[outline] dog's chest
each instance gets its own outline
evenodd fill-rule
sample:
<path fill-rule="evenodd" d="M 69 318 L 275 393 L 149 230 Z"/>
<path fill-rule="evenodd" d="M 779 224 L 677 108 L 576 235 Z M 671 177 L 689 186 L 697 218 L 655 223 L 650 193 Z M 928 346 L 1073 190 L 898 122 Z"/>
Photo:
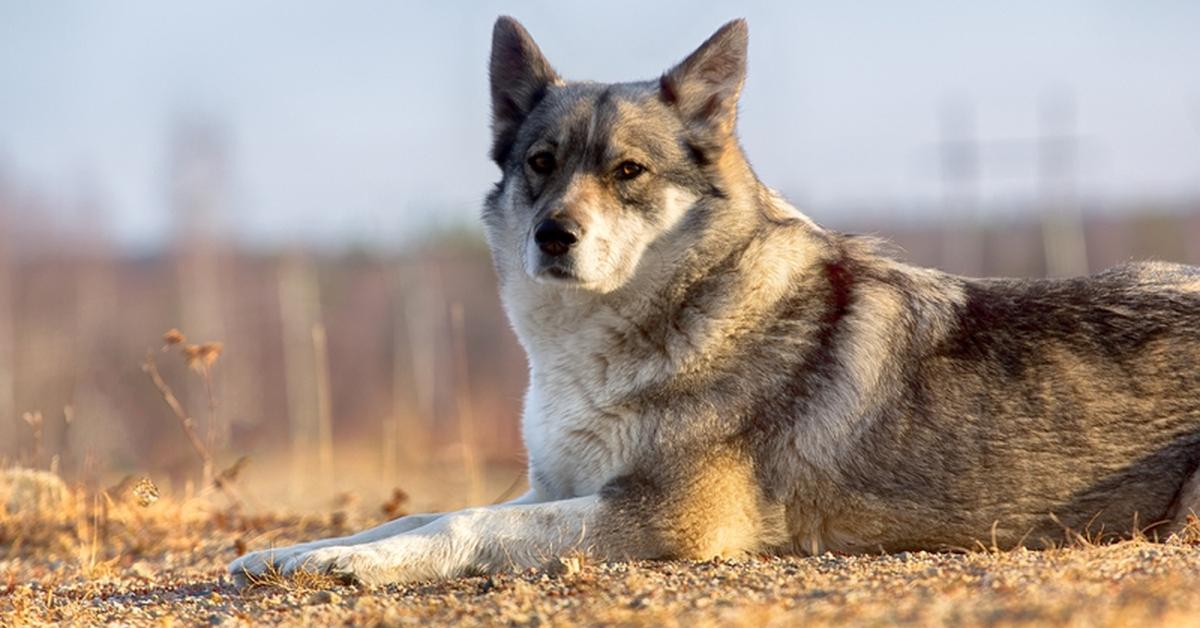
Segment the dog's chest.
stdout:
<path fill-rule="evenodd" d="M 634 409 L 611 401 L 601 389 L 590 388 L 577 377 L 566 372 L 546 376 L 534 375 L 527 395 L 522 426 L 524 439 L 529 453 L 532 479 L 538 490 L 558 499 L 595 493 L 609 480 L 627 471 L 644 445 L 641 416 Z"/>
<path fill-rule="evenodd" d="M 533 300 L 538 306 L 513 307 L 509 312 L 530 358 L 531 378 L 524 406 L 522 425 L 534 487 L 548 498 L 563 498 L 593 494 L 610 480 L 627 472 L 648 447 L 649 429 L 658 416 L 642 399 L 642 392 L 671 375 L 662 356 L 627 340 L 642 337 L 633 320 L 639 319 L 635 313 L 563 301 L 561 295 L 556 299 Z M 508 303 L 522 303 L 522 293 L 508 294 Z"/>

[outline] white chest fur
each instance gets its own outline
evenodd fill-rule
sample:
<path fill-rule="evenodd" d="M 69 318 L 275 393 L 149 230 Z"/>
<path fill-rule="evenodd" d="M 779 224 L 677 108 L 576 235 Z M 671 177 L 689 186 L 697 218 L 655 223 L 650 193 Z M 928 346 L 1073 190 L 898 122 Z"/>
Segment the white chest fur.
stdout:
<path fill-rule="evenodd" d="M 547 377 L 545 384 L 532 383 L 527 393 L 522 426 L 523 435 L 529 455 L 531 477 L 536 489 L 550 498 L 559 499 L 596 493 L 607 481 L 628 470 L 639 448 L 639 422 L 632 412 L 617 408 L 600 406 L 590 399 L 587 391 L 576 390 L 570 383 L 553 380 L 566 378 Z"/>
<path fill-rule="evenodd" d="M 634 392 L 645 384 L 655 366 L 654 361 L 637 360 L 613 350 L 612 339 L 625 323 L 612 312 L 601 308 L 588 308 L 587 316 L 560 316 L 577 308 L 563 308 L 561 301 L 554 307 L 532 308 L 513 318 L 530 358 L 531 378 L 525 401 L 522 430 L 529 457 L 531 477 L 535 489 L 554 499 L 592 494 L 611 479 L 627 472 L 646 442 L 644 409 L 630 402 Z"/>

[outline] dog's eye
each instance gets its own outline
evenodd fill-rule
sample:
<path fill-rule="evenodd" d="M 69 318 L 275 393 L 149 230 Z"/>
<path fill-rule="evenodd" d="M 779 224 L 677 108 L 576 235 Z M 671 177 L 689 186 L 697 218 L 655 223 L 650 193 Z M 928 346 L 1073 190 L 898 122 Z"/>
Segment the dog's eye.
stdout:
<path fill-rule="evenodd" d="M 543 175 L 548 174 L 554 170 L 556 163 L 554 155 L 548 152 L 544 151 L 535 154 L 530 157 L 527 162 L 530 168 L 536 173 Z"/>
<path fill-rule="evenodd" d="M 615 176 L 621 180 L 630 180 L 639 176 L 645 172 L 645 168 L 639 164 L 631 161 L 625 161 L 618 166 L 615 172 Z"/>

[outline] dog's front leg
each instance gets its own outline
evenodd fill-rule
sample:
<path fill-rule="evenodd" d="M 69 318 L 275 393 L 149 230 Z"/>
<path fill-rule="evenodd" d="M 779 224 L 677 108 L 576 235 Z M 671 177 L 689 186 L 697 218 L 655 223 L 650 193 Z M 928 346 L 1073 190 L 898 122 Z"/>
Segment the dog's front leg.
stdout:
<path fill-rule="evenodd" d="M 538 504 L 494 506 L 468 509 L 448 514 L 420 528 L 404 533 L 359 545 L 322 547 L 292 556 L 281 569 L 286 576 L 301 571 L 333 574 L 350 581 L 371 585 L 445 578 L 474 573 L 492 572 L 511 567 L 539 566 L 552 557 L 564 554 L 575 548 L 584 548 L 591 539 L 588 528 L 597 521 L 600 499 L 597 495 Z"/>
<path fill-rule="evenodd" d="M 283 572 L 286 565 L 295 558 L 325 547 L 348 547 L 378 541 L 420 528 L 444 516 L 444 513 L 429 513 L 404 516 L 358 533 L 347 536 L 322 539 L 279 548 L 270 548 L 248 553 L 233 561 L 229 567 L 230 574 L 242 581 L 259 577 L 271 572 Z M 532 490 L 506 504 L 510 505 L 534 503 L 540 501 L 536 493 Z"/>
<path fill-rule="evenodd" d="M 551 559 L 577 551 L 600 560 L 667 558 L 708 558 L 754 551 L 773 541 L 772 518 L 765 510 L 751 472 L 742 458 L 712 452 L 664 470 L 628 475 L 610 482 L 599 494 L 543 503 L 506 505 L 457 511 L 409 532 L 359 545 L 325 547 L 293 556 L 284 566 L 284 574 L 305 571 L 328 573 L 369 585 L 435 579 L 543 565 Z"/>

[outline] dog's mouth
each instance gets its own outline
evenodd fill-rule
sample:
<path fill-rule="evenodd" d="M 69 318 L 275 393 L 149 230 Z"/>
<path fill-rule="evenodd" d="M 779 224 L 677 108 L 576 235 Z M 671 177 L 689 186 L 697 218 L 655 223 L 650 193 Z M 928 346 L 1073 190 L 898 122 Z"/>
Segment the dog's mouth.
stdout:
<path fill-rule="evenodd" d="M 533 279 L 539 283 L 580 285 L 584 279 L 576 272 L 573 262 L 569 257 L 559 258 L 550 258 L 541 254 L 535 263 L 535 271 L 531 274 Z"/>
<path fill-rule="evenodd" d="M 550 267 L 543 272 L 549 277 L 556 280 L 569 281 L 578 281 L 578 278 L 569 270 L 559 267 Z"/>
<path fill-rule="evenodd" d="M 571 270 L 563 266 L 555 264 L 543 267 L 538 274 L 537 279 L 542 282 L 547 283 L 559 283 L 577 285 L 582 283 L 582 279 Z"/>
<path fill-rule="evenodd" d="M 550 255 L 534 248 L 528 266 L 530 278 L 538 283 L 580 287 L 587 283 L 585 277 L 581 275 L 576 267 L 577 261 L 572 254 L 556 255 Z"/>

